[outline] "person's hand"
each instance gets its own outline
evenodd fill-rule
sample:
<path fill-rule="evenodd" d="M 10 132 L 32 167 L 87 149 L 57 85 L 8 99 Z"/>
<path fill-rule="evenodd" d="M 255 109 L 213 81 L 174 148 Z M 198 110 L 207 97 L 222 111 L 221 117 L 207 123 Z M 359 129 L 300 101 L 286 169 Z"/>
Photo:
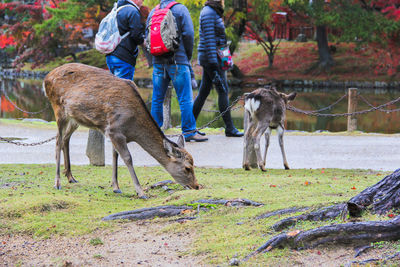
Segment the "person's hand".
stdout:
<path fill-rule="evenodd" d="M 191 79 L 192 89 L 196 89 L 198 86 L 197 82 L 193 76 Z"/>

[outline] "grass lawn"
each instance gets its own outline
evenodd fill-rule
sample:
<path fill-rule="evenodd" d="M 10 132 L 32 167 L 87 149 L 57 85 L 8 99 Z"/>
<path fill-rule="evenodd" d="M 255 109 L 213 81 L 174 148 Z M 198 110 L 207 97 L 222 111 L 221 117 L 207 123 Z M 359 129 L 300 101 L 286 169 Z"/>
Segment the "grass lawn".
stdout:
<path fill-rule="evenodd" d="M 124 222 L 103 222 L 100 218 L 116 212 L 161 205 L 180 205 L 207 198 L 221 198 L 226 199 L 245 198 L 264 203 L 263 207 L 219 207 L 208 212 L 201 212 L 198 219 L 184 223 L 172 223 L 163 231 L 180 232 L 190 232 L 195 240 L 187 254 L 202 257 L 205 264 L 225 264 L 234 256 L 242 258 L 276 234 L 270 227 L 277 221 L 293 214 L 272 217 L 255 221 L 255 217 L 267 212 L 290 207 L 318 207 L 345 201 L 383 178 L 387 173 L 364 170 L 317 169 L 279 170 L 269 170 L 263 173 L 258 170 L 246 171 L 239 169 L 219 169 L 197 168 L 196 173 L 199 182 L 205 187 L 201 190 L 183 190 L 179 184 L 170 186 L 176 191 L 171 195 L 162 189 L 151 189 L 147 192 L 149 200 L 137 199 L 127 168 L 123 166 L 119 170 L 119 180 L 123 194 L 114 194 L 110 186 L 112 167 L 73 166 L 74 175 L 80 183 L 68 185 L 66 178 L 62 179 L 62 190 L 53 189 L 55 165 L 0 165 L 0 237 L 10 234 L 25 234 L 40 239 L 61 236 L 71 237 L 91 233 L 99 229 L 117 229 L 123 226 Z M 292 262 L 304 252 L 297 252 L 286 249 L 277 250 L 254 257 L 245 265 L 252 266 L 259 266 L 266 262 L 275 265 L 285 265 Z M 153 183 L 172 178 L 160 167 L 136 167 L 136 171 L 143 187 L 147 187 Z M 301 222 L 293 228 L 302 230 L 333 223 L 331 220 L 324 222 Z M 384 220 L 389 218 L 364 213 L 362 220 Z M 154 223 L 168 221 L 172 218 L 163 219 L 155 218 Z M 392 247 L 400 244 L 388 243 Z M 342 222 L 337 218 L 336 223 Z"/>

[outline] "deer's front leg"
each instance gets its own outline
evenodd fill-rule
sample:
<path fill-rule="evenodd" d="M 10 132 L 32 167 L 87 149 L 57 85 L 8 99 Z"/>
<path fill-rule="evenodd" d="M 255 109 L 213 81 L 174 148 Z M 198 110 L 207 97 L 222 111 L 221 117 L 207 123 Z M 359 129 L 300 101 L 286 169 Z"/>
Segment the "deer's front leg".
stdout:
<path fill-rule="evenodd" d="M 279 143 L 282 155 L 283 161 L 284 166 L 286 170 L 290 169 L 287 162 L 284 147 L 283 137 L 284 133 L 284 128 L 282 126 L 278 126 L 277 131 L 278 129 L 278 135 Z"/>
<path fill-rule="evenodd" d="M 118 153 L 114 147 L 113 148 L 113 160 L 112 164 L 113 168 L 112 177 L 112 182 L 113 192 L 116 193 L 122 193 L 122 192 L 119 187 L 118 180 Z"/>
<path fill-rule="evenodd" d="M 112 142 L 115 149 L 116 149 L 123 160 L 129 171 L 137 193 L 140 198 L 147 199 L 147 196 L 145 195 L 143 190 L 139 182 L 133 167 L 131 154 L 130 153 L 127 146 L 126 139 L 122 134 L 116 133 L 109 133 L 109 136 Z"/>

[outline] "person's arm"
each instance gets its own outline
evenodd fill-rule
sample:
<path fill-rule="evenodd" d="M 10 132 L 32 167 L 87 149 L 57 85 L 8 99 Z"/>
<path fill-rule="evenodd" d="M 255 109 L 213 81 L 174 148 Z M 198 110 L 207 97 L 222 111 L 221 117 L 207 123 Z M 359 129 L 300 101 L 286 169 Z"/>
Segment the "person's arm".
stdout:
<path fill-rule="evenodd" d="M 188 10 L 185 6 L 182 5 L 182 11 L 183 9 L 182 16 L 182 40 L 186 55 L 187 55 L 189 61 L 191 60 L 193 51 L 194 39 L 194 29 L 192 20 L 190 14 Z"/>
<path fill-rule="evenodd" d="M 130 32 L 129 36 L 133 39 L 137 46 L 143 43 L 144 39 L 144 28 L 142 22 L 141 24 L 141 19 L 139 11 L 134 7 L 131 9 L 135 9 L 129 13 L 128 17 L 128 21 Z"/>
<path fill-rule="evenodd" d="M 208 63 L 211 65 L 218 66 L 217 51 L 216 34 L 215 30 L 216 20 L 216 13 L 214 12 L 204 12 L 204 14 L 201 18 L 200 23 L 200 27 L 202 27 L 203 35 L 203 37 L 205 41 Z"/>

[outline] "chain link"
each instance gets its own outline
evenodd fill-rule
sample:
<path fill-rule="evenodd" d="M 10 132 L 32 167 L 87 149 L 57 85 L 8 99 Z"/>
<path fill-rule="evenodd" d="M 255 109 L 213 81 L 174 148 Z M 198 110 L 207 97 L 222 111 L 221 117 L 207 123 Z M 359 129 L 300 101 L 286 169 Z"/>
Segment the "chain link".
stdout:
<path fill-rule="evenodd" d="M 379 109 L 379 111 L 387 113 L 396 112 L 400 111 L 400 108 L 396 108 L 398 109 Z M 358 95 L 368 106 L 372 107 L 376 107 L 370 103 L 365 97 L 360 94 Z"/>
<path fill-rule="evenodd" d="M 34 112 L 30 112 L 22 109 L 15 104 L 9 97 L 4 89 L 2 88 L 1 90 L 5 97 L 11 104 L 13 106 L 18 110 L 25 113 L 32 115 L 34 115 L 42 113 L 46 110 L 49 109 L 49 103 L 46 103 L 46 107 L 39 111 Z"/>
<path fill-rule="evenodd" d="M 324 114 L 316 112 L 310 111 L 306 111 L 293 107 L 289 105 L 287 107 L 288 110 L 298 113 L 311 116 L 330 117 L 350 116 L 359 115 L 365 114 L 376 110 L 379 110 L 391 105 L 400 101 L 400 97 L 398 98 L 376 107 L 373 107 L 367 110 L 353 112 L 351 113 L 328 114 Z"/>
<path fill-rule="evenodd" d="M 317 110 L 311 111 L 310 112 L 316 113 L 331 109 L 332 108 L 339 103 L 345 98 L 348 96 L 348 93 L 346 93 L 335 102 L 328 106 Z"/>
<path fill-rule="evenodd" d="M 57 138 L 56 137 L 56 136 L 53 137 L 40 142 L 32 143 L 29 144 L 20 142 L 13 141 L 9 139 L 1 137 L 0 136 L 0 141 L 2 141 L 19 146 L 35 146 L 44 144 L 49 142 Z"/>

